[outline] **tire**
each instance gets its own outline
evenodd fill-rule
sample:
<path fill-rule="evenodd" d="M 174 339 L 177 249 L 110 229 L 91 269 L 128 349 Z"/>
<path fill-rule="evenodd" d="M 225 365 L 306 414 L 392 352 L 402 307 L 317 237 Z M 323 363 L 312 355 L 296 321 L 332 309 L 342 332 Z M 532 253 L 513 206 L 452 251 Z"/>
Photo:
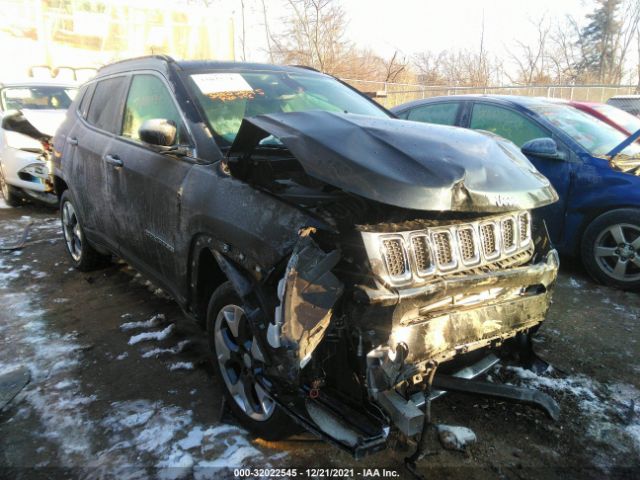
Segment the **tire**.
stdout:
<path fill-rule="evenodd" d="M 75 268 L 83 272 L 87 272 L 95 270 L 105 266 L 109 262 L 109 257 L 101 254 L 94 249 L 86 239 L 74 202 L 70 193 L 67 189 L 63 193 L 60 200 L 60 211 L 63 233 L 66 249 Z"/>
<path fill-rule="evenodd" d="M 635 290 L 640 289 L 640 210 L 628 208 L 609 211 L 599 216 L 589 224 L 583 236 L 581 246 L 581 255 L 583 264 L 588 273 L 597 281 L 606 285 L 627 290 Z"/>
<path fill-rule="evenodd" d="M 0 193 L 6 204 L 11 207 L 19 207 L 22 203 L 22 195 L 19 189 L 6 183 L 4 176 L 3 170 L 0 164 Z"/>
<path fill-rule="evenodd" d="M 225 281 L 211 296 L 207 312 L 207 331 L 213 368 L 222 380 L 226 403 L 234 415 L 244 427 L 265 440 L 280 440 L 292 434 L 291 420 L 260 386 L 253 381 L 248 374 L 251 369 L 247 364 L 254 366 L 261 363 L 258 356 L 262 353 L 251 348 L 254 338 L 245 316 L 241 301 L 230 283 Z"/>

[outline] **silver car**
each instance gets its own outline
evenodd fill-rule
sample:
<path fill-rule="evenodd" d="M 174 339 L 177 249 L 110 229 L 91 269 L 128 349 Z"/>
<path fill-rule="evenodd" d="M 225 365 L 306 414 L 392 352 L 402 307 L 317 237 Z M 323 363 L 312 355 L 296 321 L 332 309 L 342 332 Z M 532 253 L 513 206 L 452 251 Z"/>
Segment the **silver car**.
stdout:
<path fill-rule="evenodd" d="M 64 119 L 66 112 L 76 93 L 76 88 L 73 84 L 42 80 L 31 80 L 23 82 L 0 83 L 0 191 L 6 203 L 11 206 L 18 206 L 25 197 L 51 204 L 57 203 L 57 198 L 51 194 L 52 188 L 49 178 L 48 162 L 50 149 L 49 141 Z"/>

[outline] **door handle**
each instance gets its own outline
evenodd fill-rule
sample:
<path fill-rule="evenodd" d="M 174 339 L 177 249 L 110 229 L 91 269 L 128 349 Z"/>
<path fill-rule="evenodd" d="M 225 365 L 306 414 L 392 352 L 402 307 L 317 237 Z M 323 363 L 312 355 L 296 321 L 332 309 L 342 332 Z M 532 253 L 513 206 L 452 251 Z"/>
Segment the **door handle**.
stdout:
<path fill-rule="evenodd" d="M 77 146 L 78 145 L 78 141 L 77 138 L 73 137 L 68 137 L 68 143 L 73 146 Z"/>
<path fill-rule="evenodd" d="M 114 155 L 106 154 L 103 158 L 107 164 L 111 165 L 115 167 L 121 167 L 123 166 L 123 162 L 118 156 Z"/>

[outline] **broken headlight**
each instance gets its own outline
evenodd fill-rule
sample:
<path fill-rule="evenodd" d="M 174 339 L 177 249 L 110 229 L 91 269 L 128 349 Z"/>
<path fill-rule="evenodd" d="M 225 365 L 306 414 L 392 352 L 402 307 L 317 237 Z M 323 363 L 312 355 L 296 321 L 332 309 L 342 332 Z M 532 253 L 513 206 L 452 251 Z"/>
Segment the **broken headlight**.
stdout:
<path fill-rule="evenodd" d="M 397 286 L 407 286 L 425 281 L 435 275 L 455 273 L 515 259 L 525 263 L 532 255 L 531 218 L 530 212 L 525 211 L 491 217 L 476 221 L 447 225 L 440 225 L 418 230 L 389 233 L 361 232 L 373 270 L 387 283 Z"/>
<path fill-rule="evenodd" d="M 30 176 L 38 178 L 44 179 L 48 178 L 49 170 L 48 166 L 44 163 L 35 163 L 27 166 L 20 170 L 18 174 L 22 179 L 28 180 L 24 174 L 28 174 Z"/>

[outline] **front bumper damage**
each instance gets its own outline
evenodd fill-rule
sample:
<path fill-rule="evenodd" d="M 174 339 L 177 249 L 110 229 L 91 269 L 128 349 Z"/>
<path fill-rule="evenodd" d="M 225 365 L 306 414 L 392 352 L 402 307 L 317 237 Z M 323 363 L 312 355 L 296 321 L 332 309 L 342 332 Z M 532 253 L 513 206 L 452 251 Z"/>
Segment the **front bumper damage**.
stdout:
<path fill-rule="evenodd" d="M 458 356 L 482 349 L 496 349 L 509 339 L 533 331 L 544 321 L 550 302 L 551 288 L 557 276 L 558 258 L 556 250 L 550 250 L 539 263 L 488 274 L 442 280 L 436 285 L 393 298 L 373 290 L 367 297 L 373 307 L 391 303 L 395 316 L 394 327 L 386 345 L 379 346 L 367 353 L 367 381 L 370 397 L 381 405 L 404 435 L 412 436 L 421 432 L 424 414 L 421 408 L 426 403 L 421 392 L 407 393 L 420 388 L 437 367 Z M 518 400 L 518 394 L 512 391 L 485 388 L 476 385 L 447 381 L 447 377 L 435 375 L 432 385 L 438 393 L 432 392 L 431 399 L 435 399 L 445 390 L 464 391 Z M 464 305 L 422 316 L 420 306 L 434 304 L 463 293 L 469 297 L 499 290 L 501 294 L 470 308 Z M 520 391 L 520 400 L 539 405 L 553 417 L 557 415 L 557 407 L 545 396 L 529 396 Z M 478 366 L 467 367 L 453 377 L 472 379 L 486 371 L 484 359 Z"/>
<path fill-rule="evenodd" d="M 289 265 L 278 296 L 289 301 L 305 298 L 305 309 L 317 310 L 316 320 L 303 328 L 300 302 L 295 309 L 283 309 L 290 312 L 280 323 L 294 322 L 288 329 L 271 323 L 270 342 L 279 338 L 278 345 L 295 344 L 299 349 L 274 358 L 275 375 L 270 375 L 263 385 L 286 412 L 307 429 L 358 458 L 385 449 L 391 430 L 396 430 L 411 438 L 422 433 L 429 411 L 429 403 L 448 391 L 465 392 L 523 402 L 542 408 L 554 419 L 558 416 L 558 407 L 552 399 L 540 392 L 470 380 L 482 375 L 498 363 L 502 345 L 535 330 L 545 319 L 559 263 L 556 251 L 549 248 L 526 265 L 478 274 L 443 278 L 419 288 L 395 291 L 361 286 L 354 292 L 348 319 L 350 328 L 372 338 L 387 338 L 369 350 L 360 351 L 363 341 L 358 341 L 356 356 L 360 359 L 363 397 L 355 400 L 328 388 L 302 381 L 307 362 L 314 363 L 314 349 L 320 345 L 319 338 L 333 335 L 326 321 L 343 289 L 329 272 L 335 264 L 334 252 L 324 253 L 308 236 L 303 235 Z M 453 368 L 442 368 L 472 351 L 481 354 L 476 361 Z M 339 363 L 345 370 L 353 367 L 345 356 Z M 462 296 L 476 301 L 455 303 Z M 312 344 L 301 340 L 308 337 L 314 337 Z M 291 387 L 296 380 L 301 380 L 296 388 Z"/>

